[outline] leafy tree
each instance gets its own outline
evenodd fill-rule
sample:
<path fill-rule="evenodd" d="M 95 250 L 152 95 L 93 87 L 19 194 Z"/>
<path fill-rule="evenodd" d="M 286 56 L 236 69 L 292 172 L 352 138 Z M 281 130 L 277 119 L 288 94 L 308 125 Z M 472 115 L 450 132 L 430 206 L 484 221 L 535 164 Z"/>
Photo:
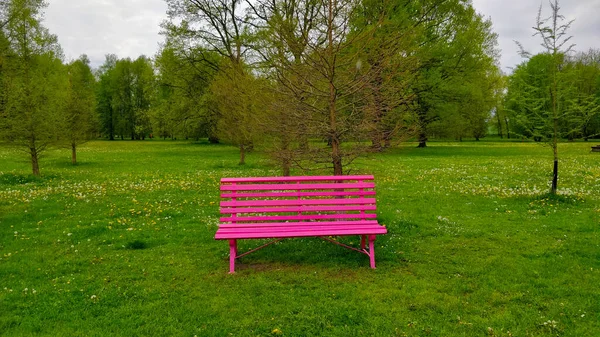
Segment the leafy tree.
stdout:
<path fill-rule="evenodd" d="M 308 128 L 307 123 L 310 113 L 306 106 L 298 102 L 307 98 L 301 93 L 297 93 L 293 88 L 301 86 L 301 77 L 286 71 L 295 68 L 299 68 L 306 60 L 310 51 L 309 45 L 310 33 L 315 29 L 318 22 L 316 18 L 322 5 L 320 1 L 310 0 L 306 1 L 284 0 L 260 0 L 255 3 L 250 2 L 252 23 L 255 28 L 252 46 L 261 59 L 261 69 L 272 69 L 264 74 L 273 82 L 270 88 L 272 98 L 271 105 L 265 108 L 269 111 L 270 117 L 265 123 L 266 136 L 270 137 L 268 154 L 281 166 L 283 176 L 289 176 L 292 165 L 308 148 Z"/>
<path fill-rule="evenodd" d="M 416 18 L 422 18 L 423 32 L 418 38 L 419 47 L 416 51 L 419 62 L 417 78 L 411 86 L 416 96 L 415 112 L 419 130 L 419 147 L 425 147 L 428 139 L 430 125 L 435 122 L 444 123 L 445 119 L 459 121 L 461 125 L 466 120 L 456 115 L 464 104 L 477 98 L 483 104 L 477 110 L 471 109 L 466 113 L 481 116 L 489 114 L 491 109 L 485 100 L 492 95 L 490 82 L 496 81 L 493 73 L 496 67 L 497 51 L 497 37 L 491 28 L 491 22 L 476 13 L 470 2 L 458 0 L 444 1 L 425 0 L 416 2 L 416 6 L 413 10 L 420 14 Z M 470 84 L 474 79 L 484 86 L 474 86 Z M 464 127 L 460 126 L 457 134 L 463 134 Z M 480 123 L 481 117 L 469 118 Z M 487 90 L 481 94 L 475 91 Z M 475 108 L 478 104 L 472 104 Z"/>
<path fill-rule="evenodd" d="M 203 50 L 188 50 L 172 41 L 168 41 L 157 56 L 155 61 L 158 74 L 159 96 L 155 106 L 152 111 L 153 124 L 161 137 L 172 137 L 176 134 L 197 139 L 201 137 L 208 137 L 211 142 L 218 142 L 217 129 L 217 117 L 214 110 L 207 105 L 207 93 L 211 82 L 215 76 L 216 70 L 206 62 L 202 61 L 203 57 L 210 58 L 210 63 L 216 65 L 220 62 L 219 55 L 211 54 Z"/>
<path fill-rule="evenodd" d="M 76 165 L 77 161 L 76 148 L 81 144 L 91 139 L 94 135 L 97 125 L 96 116 L 94 112 L 95 98 L 95 78 L 92 72 L 89 64 L 89 60 L 85 54 L 78 59 L 67 66 L 68 74 L 68 87 L 64 118 L 64 129 L 63 137 L 66 137 L 66 141 L 72 152 L 72 163 Z"/>
<path fill-rule="evenodd" d="M 24 150 L 30 158 L 34 175 L 40 175 L 39 164 L 40 155 L 50 146 L 57 142 L 59 126 L 59 113 L 65 100 L 64 94 L 67 86 L 61 59 L 61 52 L 56 40 L 40 23 L 42 10 L 46 4 L 40 0 L 12 0 L 4 4 L 8 19 L 2 26 L 5 46 L 2 59 L 2 110 L 0 110 L 0 136 L 3 140 Z"/>
<path fill-rule="evenodd" d="M 239 146 L 240 152 L 240 165 L 244 165 L 246 152 L 262 138 L 263 121 L 266 119 L 264 107 L 270 104 L 266 101 L 269 97 L 265 93 L 266 82 L 262 79 L 257 79 L 246 71 L 240 71 L 232 68 L 227 71 L 223 69 L 212 82 L 210 88 L 210 104 L 216 107 L 221 113 L 219 120 L 219 136 Z"/>
<path fill-rule="evenodd" d="M 366 94 L 363 90 L 371 80 L 371 75 L 376 73 L 373 67 L 360 67 L 359 55 L 373 38 L 376 25 L 351 28 L 352 20 L 358 9 L 358 1 L 332 1 L 319 2 L 273 2 L 254 10 L 267 38 L 259 50 L 267 69 L 267 75 L 275 81 L 275 109 L 277 119 L 273 120 L 274 131 L 282 136 L 281 150 L 289 152 L 289 140 L 302 142 L 302 137 L 297 137 L 293 131 L 289 139 L 285 139 L 288 130 L 298 129 L 304 137 L 326 141 L 327 146 L 308 146 L 300 144 L 300 156 L 295 163 L 303 168 L 305 160 L 312 167 L 316 163 L 333 170 L 334 175 L 343 175 L 344 167 L 367 150 L 360 143 L 368 135 L 364 104 Z M 284 175 L 289 172 L 286 167 L 291 156 L 283 156 Z M 354 143 L 352 147 L 342 145 L 345 143 Z M 291 107 L 283 112 L 286 106 Z"/>
<path fill-rule="evenodd" d="M 100 120 L 101 130 L 111 140 L 115 139 L 117 120 L 118 122 L 118 116 L 113 108 L 113 99 L 116 94 L 116 90 L 114 82 L 115 74 L 114 70 L 118 59 L 115 54 L 106 55 L 105 63 L 99 68 L 97 75 L 98 79 L 96 98 L 96 110 Z"/>
<path fill-rule="evenodd" d="M 249 37 L 248 33 L 249 27 L 244 14 L 245 10 L 240 0 L 167 0 L 169 21 L 163 23 L 163 29 L 169 40 L 180 46 L 185 46 L 185 50 L 193 50 L 198 53 L 202 61 L 207 65 L 220 73 L 221 86 L 225 80 L 232 81 L 226 87 L 233 89 L 239 88 L 236 82 L 238 80 L 244 81 L 253 75 L 248 72 L 248 54 L 250 50 L 247 46 Z M 252 106 L 251 102 L 242 103 L 239 98 L 248 97 L 243 93 L 244 87 L 241 92 L 233 90 L 223 92 L 213 93 L 225 101 L 241 103 L 235 104 L 235 108 L 248 108 Z M 248 137 L 234 137 L 230 139 L 240 148 L 240 165 L 245 163 L 245 152 L 252 144 L 238 141 L 250 139 Z M 223 135 L 228 135 L 234 133 L 236 128 L 243 128 L 247 126 L 240 124 L 227 124 L 227 130 L 221 130 Z M 251 110 L 241 111 L 229 111 L 219 110 L 218 115 L 222 116 L 229 113 L 242 114 L 250 114 Z M 213 54 L 219 55 L 221 60 L 214 62 Z M 244 134 L 250 130 L 240 129 L 238 134 Z"/>
<path fill-rule="evenodd" d="M 108 133 L 110 139 L 113 140 L 116 135 L 123 139 L 127 136 L 132 140 L 143 139 L 151 133 L 150 111 L 152 103 L 156 97 L 156 82 L 153 65 L 147 57 L 141 56 L 133 62 L 130 58 L 119 60 L 115 55 L 108 55 L 104 64 L 99 71 L 97 110 L 100 117 L 104 132 Z"/>
<path fill-rule="evenodd" d="M 385 148 L 390 146 L 391 140 L 400 136 L 407 138 L 414 135 L 413 122 L 410 113 L 415 97 L 409 85 L 416 79 L 416 71 L 418 67 L 418 60 L 415 52 L 418 47 L 418 37 L 423 31 L 420 20 L 414 17 L 413 4 L 407 2 L 400 4 L 394 1 L 381 1 L 363 0 L 357 5 L 357 9 L 352 22 L 353 31 L 359 31 L 366 28 L 372 30 L 372 37 L 362 44 L 362 49 L 358 49 L 359 55 L 359 66 L 371 73 L 368 83 L 360 93 L 360 103 L 365 115 L 372 150 L 381 151 Z"/>
<path fill-rule="evenodd" d="M 591 49 L 587 52 L 580 53 L 567 59 L 563 70 L 568 76 L 568 82 L 572 90 L 570 95 L 565 100 L 565 110 L 570 112 L 572 118 L 570 138 L 582 136 L 586 142 L 591 137 L 600 135 L 600 51 Z"/>

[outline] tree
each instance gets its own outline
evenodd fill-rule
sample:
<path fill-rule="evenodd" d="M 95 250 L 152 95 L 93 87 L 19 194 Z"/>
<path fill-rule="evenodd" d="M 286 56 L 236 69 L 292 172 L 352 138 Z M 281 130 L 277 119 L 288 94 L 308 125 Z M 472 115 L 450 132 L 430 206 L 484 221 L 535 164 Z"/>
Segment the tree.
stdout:
<path fill-rule="evenodd" d="M 361 93 L 370 81 L 375 68 L 360 67 L 359 56 L 373 36 L 376 25 L 352 28 L 352 20 L 358 9 L 358 1 L 330 1 L 318 2 L 268 2 L 268 6 L 253 9 L 268 38 L 258 51 L 265 62 L 266 74 L 277 84 L 273 86 L 276 102 L 275 111 L 282 111 L 272 123 L 274 134 L 282 136 L 281 149 L 290 154 L 288 140 L 317 139 L 326 142 L 327 146 L 319 144 L 299 144 L 300 157 L 294 160 L 298 166 L 304 166 L 301 162 L 308 161 L 311 167 L 315 164 L 332 169 L 334 175 L 343 175 L 344 167 L 367 150 L 361 143 L 368 134 L 363 101 L 365 96 Z M 286 163 L 292 157 L 283 156 L 284 175 L 286 173 Z M 287 140 L 287 130 L 295 130 Z M 303 137 L 294 137 L 299 130 Z M 352 147 L 342 144 L 353 143 Z M 285 106 L 290 108 L 284 112 Z"/>
<path fill-rule="evenodd" d="M 66 137 L 66 141 L 72 152 L 72 165 L 77 163 L 76 147 L 92 138 L 97 127 L 96 116 L 94 112 L 95 96 L 95 79 L 89 64 L 89 60 L 86 55 L 82 55 L 78 60 L 74 61 L 67 66 L 68 74 L 68 87 L 64 118 L 64 129 L 63 137 Z"/>
<path fill-rule="evenodd" d="M 50 146 L 58 141 L 59 113 L 65 100 L 64 94 L 67 86 L 61 59 L 61 52 L 55 36 L 50 34 L 40 23 L 42 10 L 47 3 L 40 0 L 12 0 L 5 4 L 9 19 L 3 24 L 2 31 L 8 46 L 4 51 L 2 70 L 2 94 L 3 103 L 0 112 L 0 136 L 3 140 L 24 150 L 30 158 L 34 175 L 40 175 L 39 163 L 40 155 Z"/>
<path fill-rule="evenodd" d="M 444 1 L 424 0 L 419 2 L 414 10 L 421 14 L 417 17 L 422 21 L 423 31 L 418 40 L 420 46 L 416 51 L 419 62 L 417 80 L 412 83 L 411 88 L 416 96 L 415 114 L 419 129 L 419 147 L 426 147 L 430 125 L 435 122 L 443 124 L 447 119 L 464 123 L 464 119 L 457 115 L 464 103 L 476 97 L 484 98 L 492 95 L 490 82 L 496 81 L 493 74 L 498 56 L 497 46 L 497 36 L 492 30 L 491 22 L 476 13 L 471 3 L 458 0 Z M 480 83 L 487 82 L 481 87 L 471 86 L 469 82 L 476 78 Z M 486 111 L 474 111 L 478 115 L 490 114 L 491 109 Z M 473 90 L 489 90 L 482 94 L 477 94 Z"/>
<path fill-rule="evenodd" d="M 218 124 L 219 136 L 239 146 L 240 152 L 240 158 L 239 165 L 244 165 L 246 152 L 257 142 L 263 134 L 263 122 L 266 118 L 265 106 L 269 106 L 268 97 L 265 93 L 267 84 L 265 80 L 256 78 L 246 71 L 240 71 L 233 68 L 227 70 L 222 70 L 211 83 L 209 97 L 210 103 L 221 112 Z"/>
<path fill-rule="evenodd" d="M 244 16 L 244 10 L 241 0 L 167 0 L 169 21 L 162 24 L 163 32 L 169 40 L 186 49 L 197 52 L 200 60 L 221 74 L 221 81 L 232 81 L 227 87 L 233 89 L 239 88 L 235 81 L 239 80 L 244 81 L 253 75 L 248 72 L 248 54 L 250 50 L 247 46 L 249 37 L 248 32 L 249 28 Z M 226 101 L 241 103 L 240 98 L 246 97 L 243 92 L 232 91 L 213 93 Z M 238 142 L 249 137 L 235 137 L 229 140 L 235 143 L 240 149 L 240 164 L 245 164 L 245 152 L 251 144 Z M 243 128 L 247 126 L 240 124 L 229 124 L 223 135 L 234 134 L 236 128 Z M 250 114 L 250 111 L 221 111 L 217 113 L 222 116 L 229 113 L 244 114 Z M 249 108 L 252 104 L 248 102 L 241 104 L 237 104 L 234 108 Z M 214 62 L 213 54 L 220 55 L 220 61 Z M 243 134 L 250 130 L 240 129 L 238 133 Z"/>
<path fill-rule="evenodd" d="M 560 139 L 570 134 L 572 130 L 561 130 L 561 124 L 565 125 L 571 120 L 572 114 L 564 108 L 564 100 L 567 90 L 573 90 L 562 81 L 566 75 L 564 69 L 565 57 L 575 46 L 568 44 L 572 37 L 566 34 L 573 21 L 565 21 L 565 17 L 559 14 L 560 9 L 558 0 L 554 2 L 550 2 L 551 12 L 550 17 L 542 18 L 542 6 L 540 6 L 537 17 L 534 36 L 539 36 L 542 41 L 541 45 L 545 48 L 545 53 L 533 57 L 517 42 L 521 50 L 521 55 L 530 59 L 521 73 L 516 71 L 512 82 L 518 87 L 517 91 L 522 97 L 521 103 L 530 113 L 517 113 L 518 121 L 526 133 L 525 135 L 548 144 L 552 148 L 554 158 L 553 175 L 550 193 L 555 195 L 557 190 L 559 162 L 558 145 Z M 527 68 L 535 68 L 535 72 Z"/>
<path fill-rule="evenodd" d="M 220 57 L 216 54 L 207 52 L 201 49 L 186 49 L 176 41 L 168 41 L 156 57 L 155 62 L 158 75 L 159 96 L 152 113 L 153 124 L 162 137 L 173 137 L 176 133 L 186 138 L 192 137 L 196 139 L 207 136 L 211 142 L 218 142 L 217 129 L 218 119 L 214 110 L 208 106 L 208 89 L 217 71 L 206 62 L 201 60 L 208 57 L 210 64 L 219 65 Z"/>
<path fill-rule="evenodd" d="M 293 73 L 285 73 L 280 70 L 285 67 L 290 68 L 299 67 L 306 61 L 309 48 L 310 33 L 315 29 L 318 23 L 315 19 L 322 4 L 321 1 L 310 0 L 306 1 L 284 0 L 260 0 L 255 3 L 250 2 L 252 25 L 255 29 L 252 41 L 252 47 L 260 57 L 261 61 L 260 67 L 272 82 L 270 89 L 272 98 L 271 105 L 267 107 L 271 118 L 266 121 L 264 129 L 271 139 L 269 153 L 274 160 L 280 165 L 284 176 L 289 176 L 292 163 L 297 161 L 299 154 L 306 152 L 308 145 L 307 123 L 309 112 L 304 105 L 299 103 L 292 88 L 300 85 L 300 77 Z M 276 71 L 269 71 L 269 69 L 280 69 Z M 293 81 L 295 85 L 287 85 Z M 301 97 L 299 101 L 306 99 Z"/>
<path fill-rule="evenodd" d="M 573 90 L 571 90 L 571 95 L 565 99 L 565 109 L 574 117 L 570 118 L 575 122 L 571 129 L 573 132 L 568 136 L 577 137 L 581 136 L 586 142 L 591 137 L 600 135 L 600 51 L 591 49 L 587 52 L 579 53 L 573 57 L 567 58 L 563 71 L 568 74 L 568 82 Z M 578 130 L 577 126 L 582 126 Z"/>
<path fill-rule="evenodd" d="M 101 130 L 111 140 L 115 139 L 117 119 L 117 115 L 113 108 L 113 99 L 116 93 L 116 89 L 114 83 L 114 69 L 118 60 L 117 56 L 113 54 L 107 55 L 106 56 L 105 62 L 99 69 L 97 73 L 98 81 L 96 97 L 97 104 L 96 106 L 96 110 L 100 120 Z"/>
<path fill-rule="evenodd" d="M 143 139 L 151 133 L 150 111 L 152 102 L 156 99 L 156 83 L 153 66 L 150 60 L 143 55 L 134 61 L 130 59 L 119 59 L 114 55 L 108 55 L 104 64 L 100 69 L 98 74 L 99 80 L 98 89 L 97 110 L 100 117 L 104 132 L 108 134 L 110 139 L 114 140 L 115 135 L 123 139 L 127 136 L 132 140 Z"/>

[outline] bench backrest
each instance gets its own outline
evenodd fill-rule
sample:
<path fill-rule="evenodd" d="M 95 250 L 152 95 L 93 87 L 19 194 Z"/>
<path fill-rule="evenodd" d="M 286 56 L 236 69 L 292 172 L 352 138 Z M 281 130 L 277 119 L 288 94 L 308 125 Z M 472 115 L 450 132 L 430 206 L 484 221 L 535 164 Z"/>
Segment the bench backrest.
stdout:
<path fill-rule="evenodd" d="M 220 203 L 222 215 L 226 215 L 219 220 L 223 223 L 233 223 L 238 224 L 260 222 L 288 222 L 303 221 L 301 222 L 344 220 L 363 220 L 376 218 L 376 214 L 372 213 L 376 208 L 374 176 L 368 175 L 358 176 L 316 176 L 282 177 L 238 178 L 221 178 L 221 197 L 226 199 Z"/>

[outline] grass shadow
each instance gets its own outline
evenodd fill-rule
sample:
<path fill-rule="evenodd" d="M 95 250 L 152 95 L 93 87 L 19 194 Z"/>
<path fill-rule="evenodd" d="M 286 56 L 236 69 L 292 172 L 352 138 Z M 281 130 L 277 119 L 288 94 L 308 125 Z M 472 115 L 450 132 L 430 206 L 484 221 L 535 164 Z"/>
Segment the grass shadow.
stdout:
<path fill-rule="evenodd" d="M 0 175 L 0 186 L 14 186 L 30 184 L 42 184 L 47 182 L 47 181 L 59 178 L 59 176 L 50 174 L 50 175 L 35 176 L 30 174 L 5 173 L 4 173 Z"/>

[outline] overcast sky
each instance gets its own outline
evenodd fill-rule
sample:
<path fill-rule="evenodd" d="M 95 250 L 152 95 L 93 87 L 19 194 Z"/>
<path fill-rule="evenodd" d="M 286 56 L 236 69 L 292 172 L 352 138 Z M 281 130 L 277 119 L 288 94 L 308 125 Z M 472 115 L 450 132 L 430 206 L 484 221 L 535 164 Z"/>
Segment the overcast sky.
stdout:
<path fill-rule="evenodd" d="M 166 18 L 166 5 L 164 0 L 49 0 L 49 6 L 46 11 L 45 24 L 53 34 L 57 34 L 67 60 L 74 59 L 85 52 L 91 60 L 92 64 L 95 68 L 104 62 L 104 54 L 115 53 L 121 58 L 127 57 L 136 58 L 140 55 L 154 56 L 163 37 L 159 34 L 161 21 Z M 550 14 L 547 0 L 473 0 L 476 10 L 492 20 L 495 32 L 499 35 L 499 46 L 502 52 L 501 64 L 504 71 L 509 72 L 509 68 L 521 62 L 514 40 L 520 41 L 528 51 L 535 53 L 540 51 L 539 38 L 531 37 L 539 5 L 543 2 L 545 16 Z M 600 48 L 600 0 L 561 0 L 561 13 L 569 19 L 576 19 L 570 31 L 576 51 L 585 51 L 592 47 Z"/>

